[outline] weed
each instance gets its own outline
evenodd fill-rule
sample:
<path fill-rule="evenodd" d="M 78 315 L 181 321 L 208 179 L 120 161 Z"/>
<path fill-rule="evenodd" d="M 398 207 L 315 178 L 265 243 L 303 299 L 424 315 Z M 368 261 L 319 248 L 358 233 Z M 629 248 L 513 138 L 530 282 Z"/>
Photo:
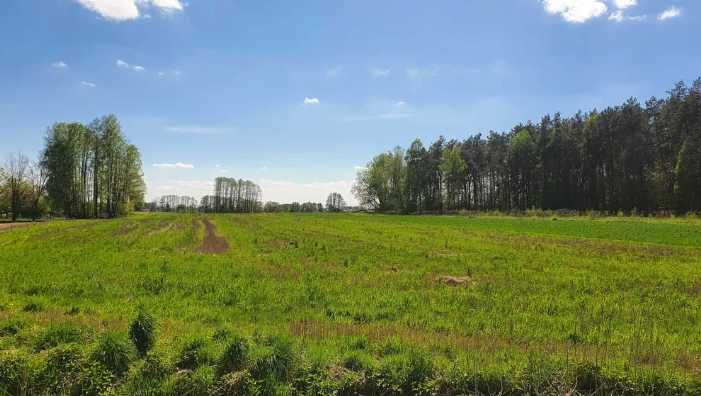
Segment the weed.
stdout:
<path fill-rule="evenodd" d="M 129 331 L 129 335 L 140 356 L 145 356 L 148 351 L 152 348 L 155 340 L 155 322 L 153 317 L 148 313 L 142 309 L 139 309 L 136 317 L 130 325 Z"/>

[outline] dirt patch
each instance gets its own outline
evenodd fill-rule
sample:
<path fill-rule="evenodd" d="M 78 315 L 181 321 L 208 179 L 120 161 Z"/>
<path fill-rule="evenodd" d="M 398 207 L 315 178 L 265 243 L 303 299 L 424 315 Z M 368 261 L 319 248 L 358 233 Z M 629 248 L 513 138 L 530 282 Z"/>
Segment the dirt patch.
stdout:
<path fill-rule="evenodd" d="M 173 229 L 177 228 L 175 224 L 165 221 L 163 221 L 159 223 L 158 227 L 149 231 L 148 236 L 152 236 L 158 234 L 170 231 L 172 229 Z"/>
<path fill-rule="evenodd" d="M 38 223 L 24 222 L 20 222 L 16 223 L 0 223 L 0 232 L 10 230 L 17 227 L 25 226 L 33 224 L 37 224 Z"/>
<path fill-rule="evenodd" d="M 690 295 L 695 296 L 701 297 L 701 280 L 699 280 L 690 288 L 689 293 Z"/>
<path fill-rule="evenodd" d="M 468 287 L 473 283 L 473 279 L 469 276 L 464 276 L 460 277 L 454 276 L 444 275 L 436 278 L 439 283 L 449 286 L 456 287 Z"/>
<path fill-rule="evenodd" d="M 127 223 L 122 225 L 114 232 L 115 237 L 116 236 L 123 236 L 127 235 L 137 228 L 137 225 L 133 223 Z"/>
<path fill-rule="evenodd" d="M 225 238 L 216 235 L 216 227 L 209 219 L 201 220 L 205 227 L 205 236 L 202 245 L 196 250 L 201 253 L 212 254 L 217 254 L 226 252 L 229 248 L 229 245 Z"/>

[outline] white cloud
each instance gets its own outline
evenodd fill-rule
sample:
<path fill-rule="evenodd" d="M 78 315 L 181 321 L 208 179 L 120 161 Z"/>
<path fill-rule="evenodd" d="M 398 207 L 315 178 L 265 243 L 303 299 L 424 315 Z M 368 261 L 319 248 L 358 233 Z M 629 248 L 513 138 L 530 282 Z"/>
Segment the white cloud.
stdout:
<path fill-rule="evenodd" d="M 614 5 L 619 9 L 626 9 L 632 7 L 637 6 L 638 2 L 637 0 L 614 0 Z"/>
<path fill-rule="evenodd" d="M 91 82 L 85 81 L 81 81 L 80 84 L 85 87 L 91 88 L 95 88 L 96 86 L 97 85 Z"/>
<path fill-rule="evenodd" d="M 54 68 L 59 69 L 66 69 L 69 67 L 65 62 L 61 61 L 56 61 L 58 62 L 54 62 L 50 65 Z"/>
<path fill-rule="evenodd" d="M 141 14 L 140 8 L 147 8 L 152 7 L 164 13 L 170 13 L 183 10 L 184 6 L 181 0 L 77 0 L 82 6 L 98 14 L 102 17 L 108 20 L 118 22 L 132 20 L 139 18 Z"/>
<path fill-rule="evenodd" d="M 320 100 L 318 98 L 314 97 L 310 98 L 311 97 L 305 97 L 304 100 L 304 105 L 318 105 L 320 104 Z"/>
<path fill-rule="evenodd" d="M 404 101 L 397 101 L 395 104 L 396 107 L 402 107 L 406 105 L 406 102 Z"/>
<path fill-rule="evenodd" d="M 117 67 L 124 69 L 131 70 L 139 72 L 142 72 L 146 70 L 143 66 L 131 64 L 124 61 L 120 59 L 119 58 L 116 62 Z"/>
<path fill-rule="evenodd" d="M 180 0 L 151 0 L 152 5 L 164 12 L 182 11 L 184 7 Z"/>
<path fill-rule="evenodd" d="M 375 68 L 371 68 L 369 71 L 370 75 L 374 78 L 382 78 L 390 76 L 391 70 L 389 69 Z"/>
<path fill-rule="evenodd" d="M 583 23 L 588 21 L 593 18 L 599 17 L 608 11 L 607 5 L 601 0 L 541 0 L 544 6 L 546 11 L 551 14 L 558 14 L 566 21 L 572 23 Z M 622 0 L 621 3 L 626 3 L 626 0 Z"/>
<path fill-rule="evenodd" d="M 659 21 L 663 21 L 681 16 L 682 12 L 681 8 L 675 7 L 674 6 L 667 9 L 658 15 L 658 19 Z"/>
<path fill-rule="evenodd" d="M 177 163 L 155 163 L 154 162 L 153 167 L 157 168 L 168 169 L 194 169 L 194 165 L 180 162 L 175 162 Z"/>

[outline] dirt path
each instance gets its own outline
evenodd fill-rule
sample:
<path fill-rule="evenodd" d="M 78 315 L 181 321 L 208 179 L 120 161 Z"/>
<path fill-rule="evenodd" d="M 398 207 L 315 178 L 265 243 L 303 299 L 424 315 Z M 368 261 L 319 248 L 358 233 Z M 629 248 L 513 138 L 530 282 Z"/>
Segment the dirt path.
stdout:
<path fill-rule="evenodd" d="M 216 254 L 227 252 L 229 248 L 229 245 L 226 239 L 222 237 L 216 235 L 216 227 L 209 219 L 205 219 L 202 221 L 205 227 L 205 236 L 202 245 L 196 250 L 201 253 Z"/>

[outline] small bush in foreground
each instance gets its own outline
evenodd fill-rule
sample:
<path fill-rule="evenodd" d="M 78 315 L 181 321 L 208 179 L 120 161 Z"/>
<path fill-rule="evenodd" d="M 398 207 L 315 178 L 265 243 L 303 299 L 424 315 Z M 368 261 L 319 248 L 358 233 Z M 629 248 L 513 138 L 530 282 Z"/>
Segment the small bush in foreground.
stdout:
<path fill-rule="evenodd" d="M 217 364 L 217 376 L 222 376 L 229 373 L 240 370 L 244 367 L 248 358 L 249 346 L 248 341 L 241 337 L 237 336 L 227 344 L 227 345 Z"/>
<path fill-rule="evenodd" d="M 32 364 L 30 356 L 22 352 L 16 351 L 4 351 L 0 353 L 0 394 L 16 395 L 27 394 L 29 389 L 32 384 L 35 369 Z"/>
<path fill-rule="evenodd" d="M 121 337 L 114 334 L 105 334 L 99 341 L 91 355 L 91 360 L 100 364 L 116 376 L 120 377 L 128 371 L 132 353 L 129 343 Z"/>
<path fill-rule="evenodd" d="M 183 348 L 175 365 L 180 369 L 193 370 L 212 361 L 212 357 L 207 347 L 208 346 L 206 340 L 200 338 L 196 338 L 187 342 Z"/>
<path fill-rule="evenodd" d="M 55 347 L 59 345 L 64 344 L 80 342 L 82 339 L 82 333 L 81 329 L 69 324 L 59 324 L 50 326 L 40 334 L 35 343 L 35 349 L 39 351 Z"/>
<path fill-rule="evenodd" d="M 25 327 L 25 323 L 17 320 L 13 320 L 5 323 L 0 326 L 0 337 L 5 336 L 12 336 L 16 335 Z"/>
<path fill-rule="evenodd" d="M 260 389 L 255 379 L 253 378 L 248 370 L 243 370 L 225 374 L 213 386 L 211 394 L 217 396 L 240 395 L 255 395 L 260 393 Z"/>
<path fill-rule="evenodd" d="M 140 309 L 136 317 L 130 325 L 129 335 L 140 356 L 143 357 L 153 346 L 155 339 L 155 323 L 153 317 L 148 313 Z"/>
<path fill-rule="evenodd" d="M 264 345 L 258 347 L 251 356 L 251 372 L 254 378 L 259 379 L 271 378 L 277 381 L 281 381 L 287 379 L 288 375 L 292 370 L 295 359 L 295 352 L 291 341 L 284 337 L 274 336 L 267 339 Z"/>

